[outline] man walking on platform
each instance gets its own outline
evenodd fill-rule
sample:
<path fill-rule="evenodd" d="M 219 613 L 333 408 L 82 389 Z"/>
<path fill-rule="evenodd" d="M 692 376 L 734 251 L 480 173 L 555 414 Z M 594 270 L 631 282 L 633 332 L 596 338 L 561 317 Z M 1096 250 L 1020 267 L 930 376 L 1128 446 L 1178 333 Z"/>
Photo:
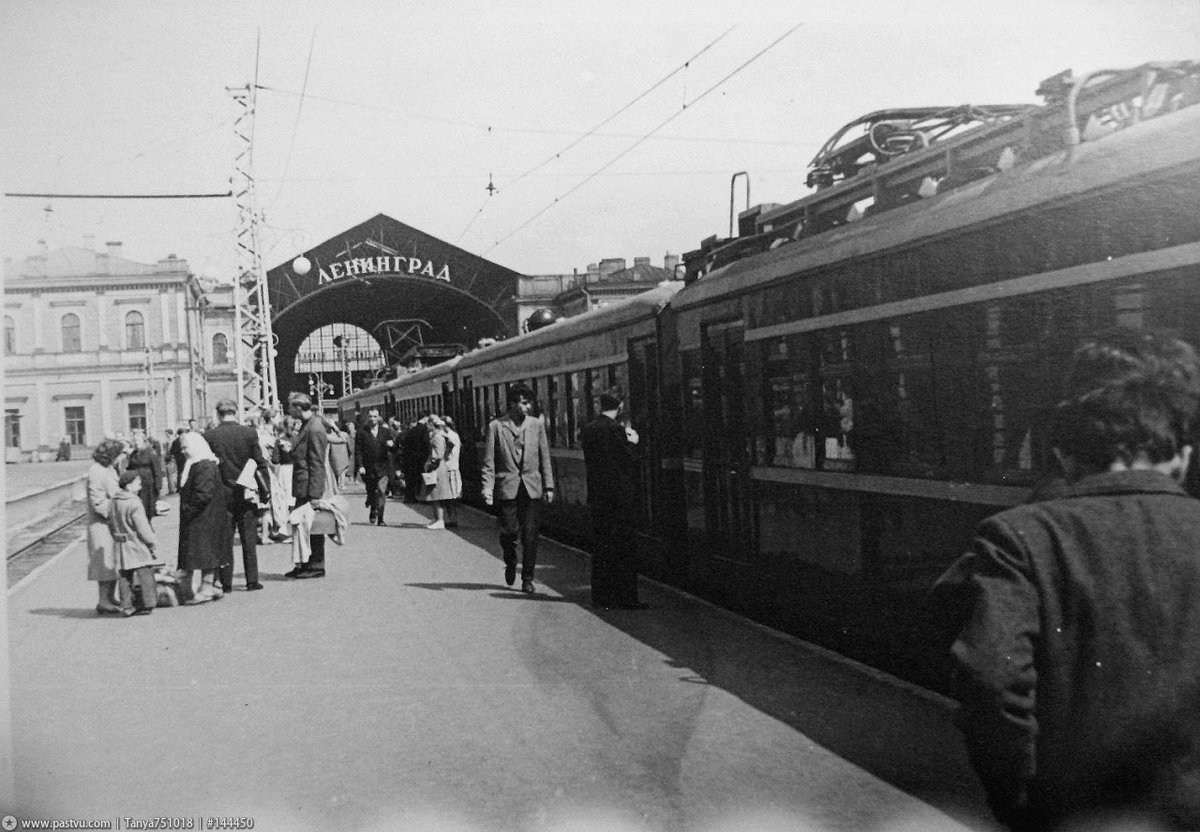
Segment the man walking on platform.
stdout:
<path fill-rule="evenodd" d="M 297 508 L 323 497 L 326 489 L 326 456 L 328 449 L 328 440 L 323 418 L 318 417 L 307 394 L 293 393 L 289 399 L 290 414 L 301 421 L 302 425 L 295 438 L 292 451 L 293 462 L 292 493 Z M 325 534 L 310 534 L 311 555 L 307 564 L 299 565 L 287 573 L 285 577 L 308 579 L 325 577 Z"/>
<path fill-rule="evenodd" d="M 490 422 L 481 466 L 483 499 L 487 505 L 499 502 L 500 541 L 505 565 L 505 581 L 511 587 L 515 581 L 517 564 L 516 543 L 519 536 L 522 546 L 522 592 L 533 593 L 539 531 L 540 501 L 552 502 L 554 482 L 548 441 L 543 421 L 530 415 L 534 402 L 533 392 L 525 385 L 515 385 L 508 390 L 506 414 Z"/>
<path fill-rule="evenodd" d="M 637 465 L 633 447 L 638 440 L 637 432 L 616 421 L 623 401 L 619 391 L 613 390 L 599 395 L 600 413 L 580 431 L 580 437 L 587 473 L 587 501 L 592 520 L 595 548 L 592 560 L 592 605 L 600 608 L 644 609 L 646 605 L 638 601 L 637 540 L 631 521 L 636 511 Z"/>
<path fill-rule="evenodd" d="M 255 429 L 238 423 L 237 406 L 234 401 L 226 399 L 218 402 L 216 408 L 219 423 L 202 435 L 218 459 L 221 478 L 227 489 L 227 503 L 234 527 L 238 532 L 241 545 L 247 591 L 261 590 L 263 586 L 259 581 L 257 556 L 258 526 L 257 504 L 246 499 L 244 486 L 237 484 L 248 461 L 253 460 L 258 472 L 266 473 L 266 464 Z M 220 568 L 218 577 L 225 592 L 231 592 L 233 583 L 233 561 L 231 552 L 227 566 Z"/>
<path fill-rule="evenodd" d="M 379 410 L 372 408 L 367 415 L 367 425 L 355 434 L 355 468 L 366 486 L 366 498 L 370 513 L 370 522 L 385 526 L 384 515 L 388 493 L 388 480 L 392 473 L 392 458 L 395 447 L 395 436 L 389 427 L 383 424 Z"/>

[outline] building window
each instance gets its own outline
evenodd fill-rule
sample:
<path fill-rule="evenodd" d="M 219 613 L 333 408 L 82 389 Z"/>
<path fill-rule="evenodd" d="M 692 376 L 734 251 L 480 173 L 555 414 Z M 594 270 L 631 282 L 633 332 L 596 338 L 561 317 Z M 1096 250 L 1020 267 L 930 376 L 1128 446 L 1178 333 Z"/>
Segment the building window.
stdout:
<path fill-rule="evenodd" d="M 4 319 L 4 355 L 11 355 L 16 353 L 16 339 L 15 322 L 13 318 L 6 315 Z"/>
<path fill-rule="evenodd" d="M 11 448 L 20 448 L 20 423 L 21 415 L 18 409 L 6 409 L 5 416 L 5 446 Z"/>
<path fill-rule="evenodd" d="M 84 406 L 70 406 L 64 408 L 65 420 L 65 432 L 72 445 L 86 445 L 85 410 Z"/>
<path fill-rule="evenodd" d="M 140 350 L 146 348 L 144 318 L 140 312 L 132 311 L 125 316 L 126 349 L 131 350 Z"/>
<path fill-rule="evenodd" d="M 219 333 L 213 336 L 212 345 L 212 359 L 214 364 L 224 364 L 228 363 L 228 340 L 226 334 Z"/>
<path fill-rule="evenodd" d="M 82 351 L 80 324 L 80 318 L 71 312 L 63 316 L 61 324 L 62 330 L 62 349 L 64 353 L 77 353 Z"/>
<path fill-rule="evenodd" d="M 148 426 L 147 415 L 147 407 L 145 403 L 129 403 L 128 407 L 129 423 L 129 427 L 130 431 L 147 431 Z"/>

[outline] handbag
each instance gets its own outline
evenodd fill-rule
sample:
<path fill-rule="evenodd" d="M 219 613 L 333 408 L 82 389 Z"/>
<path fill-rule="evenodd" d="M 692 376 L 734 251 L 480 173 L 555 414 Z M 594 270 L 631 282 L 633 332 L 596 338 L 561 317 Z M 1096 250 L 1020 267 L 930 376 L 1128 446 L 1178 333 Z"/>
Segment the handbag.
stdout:
<path fill-rule="evenodd" d="M 432 486 L 436 486 L 438 481 L 437 470 L 427 471 L 422 473 L 422 478 L 425 485 Z"/>

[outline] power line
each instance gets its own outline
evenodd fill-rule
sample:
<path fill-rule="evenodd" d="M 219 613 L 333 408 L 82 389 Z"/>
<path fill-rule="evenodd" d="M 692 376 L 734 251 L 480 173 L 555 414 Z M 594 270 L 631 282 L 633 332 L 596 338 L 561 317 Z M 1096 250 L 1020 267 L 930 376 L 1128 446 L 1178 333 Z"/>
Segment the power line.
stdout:
<path fill-rule="evenodd" d="M 508 183 L 503 187 L 508 188 L 545 166 L 576 146 L 648 95 L 668 80 L 680 72 L 687 69 L 690 64 L 706 52 L 736 28 L 736 23 L 691 57 L 609 116 L 554 154 Z"/>
<path fill-rule="evenodd" d="M 233 195 L 232 190 L 222 193 L 178 194 L 72 194 L 50 193 L 5 192 L 4 197 L 27 198 L 68 199 L 193 199 L 216 198 L 227 198 Z"/>
<path fill-rule="evenodd" d="M 278 199 L 286 180 L 296 140 L 309 75 L 315 42 L 316 29 L 315 27 L 310 42 L 310 48 L 298 106 L 290 145 L 284 168 L 277 191 L 271 201 L 273 205 Z"/>
<path fill-rule="evenodd" d="M 803 21 L 797 24 L 718 81 L 690 102 L 685 102 L 681 108 L 583 180 L 539 211 L 507 235 L 483 252 L 484 256 L 525 228 L 568 196 L 577 191 L 608 168 L 647 140 L 656 132 L 661 129 L 684 112 L 691 106 L 696 104 L 759 58 L 803 25 Z"/>
<path fill-rule="evenodd" d="M 541 135 L 557 135 L 578 136 L 578 131 L 561 129 L 539 128 L 505 127 L 414 113 L 396 108 L 373 104 L 305 93 L 305 98 L 310 101 L 319 101 L 404 116 L 407 120 L 420 120 L 447 124 L 476 130 Z M 728 144 L 784 146 L 802 144 L 809 144 L 783 139 L 748 139 L 717 137 L 655 136 L 657 141 L 698 142 Z M 263 85 L 256 85 L 256 89 L 285 95 L 300 96 L 301 92 Z M 606 138 L 637 138 L 642 134 L 597 132 L 590 135 Z"/>

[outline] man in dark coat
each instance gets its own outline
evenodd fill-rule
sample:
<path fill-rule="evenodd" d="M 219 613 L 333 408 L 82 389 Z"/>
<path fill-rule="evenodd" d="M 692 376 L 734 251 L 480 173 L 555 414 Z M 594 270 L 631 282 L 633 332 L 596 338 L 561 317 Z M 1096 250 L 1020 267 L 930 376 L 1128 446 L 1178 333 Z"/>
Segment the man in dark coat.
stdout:
<path fill-rule="evenodd" d="M 326 489 L 325 461 L 328 448 L 328 438 L 323 419 L 316 414 L 308 395 L 301 393 L 293 393 L 289 400 L 290 414 L 301 421 L 302 425 L 295 438 L 292 450 L 293 469 L 292 484 L 292 493 L 297 508 L 323 497 Z M 310 534 L 311 555 L 308 562 L 289 571 L 285 576 L 295 578 L 322 578 L 326 576 L 324 534 Z"/>
<path fill-rule="evenodd" d="M 633 448 L 638 439 L 636 432 L 616 421 L 623 402 L 618 390 L 599 395 L 600 413 L 580 431 L 580 437 L 587 473 L 587 500 L 592 522 L 595 545 L 592 560 L 592 604 L 599 608 L 641 609 L 646 606 L 638 601 L 636 535 L 631 522 L 637 506 L 637 463 Z"/>
<path fill-rule="evenodd" d="M 205 432 L 203 436 L 220 462 L 221 478 L 227 490 L 226 496 L 233 526 L 238 532 L 241 545 L 247 591 L 261 590 L 263 586 L 259 581 L 257 554 L 258 528 L 258 503 L 246 498 L 246 487 L 237 483 L 248 461 L 254 460 L 257 472 L 267 472 L 267 467 L 255 429 L 238 423 L 237 404 L 227 399 L 217 402 L 216 409 L 219 421 L 217 425 Z M 233 580 L 232 551 L 228 566 L 222 568 L 218 577 L 225 591 L 232 591 Z"/>
<path fill-rule="evenodd" d="M 355 434 L 354 466 L 366 486 L 366 498 L 370 513 L 370 522 L 374 522 L 381 526 L 385 525 L 384 516 L 388 491 L 388 480 L 392 473 L 392 458 L 396 439 L 390 428 L 383 424 L 379 410 L 372 407 L 368 412 L 366 425 Z"/>
<path fill-rule="evenodd" d="M 428 424 L 428 413 L 416 421 L 401 437 L 401 469 L 404 479 L 404 498 L 406 503 L 414 503 L 418 501 L 418 494 L 422 484 L 422 473 L 430 452 Z"/>
<path fill-rule="evenodd" d="M 181 487 L 181 481 L 182 473 L 186 464 L 186 456 L 182 447 L 182 441 L 185 435 L 190 429 L 187 425 L 181 423 L 178 428 L 177 432 L 168 449 L 168 454 L 175 463 L 176 476 L 175 489 L 177 492 Z"/>
<path fill-rule="evenodd" d="M 1193 453 L 1191 438 L 1200 397 L 1200 362 L 1190 346 L 1171 338 L 1128 330 L 1086 343 L 1076 353 L 1065 398 L 1055 409 L 1050 438 L 1067 480 L 1054 497 L 999 513 L 981 524 L 969 552 L 937 583 L 933 601 L 958 616 L 960 629 L 951 650 L 956 665 L 955 696 L 963 703 L 957 720 L 997 818 L 1014 830 L 1091 829 L 1200 829 L 1200 556 L 1200 504 L 1180 487 Z"/>

